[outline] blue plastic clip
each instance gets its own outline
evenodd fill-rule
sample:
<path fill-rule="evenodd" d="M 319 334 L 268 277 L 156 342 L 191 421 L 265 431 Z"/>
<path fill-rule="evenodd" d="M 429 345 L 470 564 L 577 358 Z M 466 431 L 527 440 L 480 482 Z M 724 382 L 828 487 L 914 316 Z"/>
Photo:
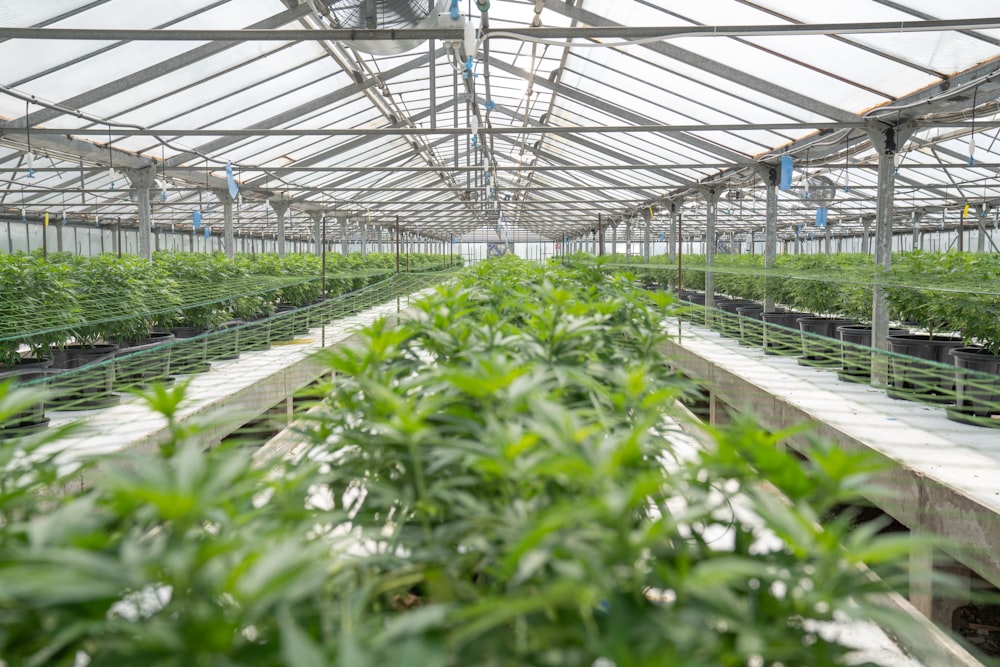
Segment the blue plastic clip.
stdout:
<path fill-rule="evenodd" d="M 450 16 L 452 20 L 458 20 L 460 17 L 460 13 L 458 4 L 458 0 L 452 0 L 450 8 Z"/>

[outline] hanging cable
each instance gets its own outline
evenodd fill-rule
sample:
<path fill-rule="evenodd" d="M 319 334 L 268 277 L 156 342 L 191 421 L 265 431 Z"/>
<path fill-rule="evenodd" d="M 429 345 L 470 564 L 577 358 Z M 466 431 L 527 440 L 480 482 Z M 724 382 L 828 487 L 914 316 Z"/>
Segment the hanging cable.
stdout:
<path fill-rule="evenodd" d="M 25 99 L 25 123 L 27 142 L 27 151 L 26 158 L 28 170 L 28 178 L 34 179 L 34 166 L 35 156 L 32 150 L 29 116 L 29 101 Z"/>
<path fill-rule="evenodd" d="M 115 180 L 116 182 L 117 175 L 114 169 L 112 142 L 112 129 L 111 124 L 108 124 L 108 140 L 109 162 L 108 176 L 111 182 L 110 189 L 114 190 L 116 186 Z"/>
<path fill-rule="evenodd" d="M 968 166 L 975 166 L 975 151 L 976 147 L 975 140 L 976 104 L 977 103 L 978 85 L 974 88 L 973 95 L 973 102 L 971 110 L 971 129 L 968 146 Z"/>

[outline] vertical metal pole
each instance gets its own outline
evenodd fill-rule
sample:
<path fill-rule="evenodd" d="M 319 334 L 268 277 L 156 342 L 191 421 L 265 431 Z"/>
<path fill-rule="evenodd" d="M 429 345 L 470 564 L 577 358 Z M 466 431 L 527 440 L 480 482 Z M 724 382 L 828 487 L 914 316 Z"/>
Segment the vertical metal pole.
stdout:
<path fill-rule="evenodd" d="M 122 255 L 122 250 L 121 227 L 121 221 L 120 216 L 116 218 L 116 249 L 119 259 Z"/>
<path fill-rule="evenodd" d="M 47 259 L 47 250 L 48 242 L 47 244 L 48 228 L 48 224 L 43 221 L 42 228 L 42 253 L 43 259 Z"/>
<path fill-rule="evenodd" d="M 286 253 L 286 214 L 289 209 L 289 204 L 282 200 L 270 200 L 269 203 L 276 215 L 277 223 L 277 237 L 276 241 L 277 245 L 276 251 L 279 257 L 284 257 Z"/>
<path fill-rule="evenodd" d="M 705 258 L 706 256 L 705 292 L 706 296 L 705 301 L 706 309 L 714 308 L 714 275 L 712 271 L 715 259 L 716 241 L 716 227 L 718 192 L 713 188 L 709 188 L 702 191 L 707 203 Z"/>
<path fill-rule="evenodd" d="M 777 172 L 776 168 L 770 168 L 765 178 L 766 190 L 765 235 L 764 261 L 765 275 L 775 266 L 778 242 L 777 237 L 777 216 L 778 212 L 777 199 Z M 765 312 L 775 311 L 775 304 L 773 294 L 765 289 L 765 298 L 763 308 Z"/>
<path fill-rule="evenodd" d="M 348 225 L 347 215 L 343 215 L 340 219 L 341 252 L 343 256 L 349 255 L 349 247 L 347 233 L 347 223 Z"/>
<path fill-rule="evenodd" d="M 648 216 L 645 221 L 645 234 L 643 252 L 643 259 L 644 263 L 650 263 L 651 257 L 651 243 L 652 225 L 653 211 L 651 206 L 648 211 Z"/>
<path fill-rule="evenodd" d="M 327 251 L 326 234 L 327 230 L 326 225 L 326 216 L 323 214 L 321 224 L 321 235 L 320 239 L 321 253 L 321 301 L 325 302 L 327 299 L 327 282 L 326 278 L 327 268 Z M 321 330 L 321 347 L 325 347 L 326 318 L 324 318 Z"/>
<path fill-rule="evenodd" d="M 617 255 L 617 229 L 618 223 L 614 222 L 612 225 L 612 241 L 611 252 L 612 256 Z"/>
<path fill-rule="evenodd" d="M 668 250 L 668 258 L 671 264 L 676 261 L 678 249 L 677 245 L 678 241 L 678 229 L 679 209 L 677 202 L 671 202 L 670 207 L 670 220 L 668 230 L 668 236 L 667 240 Z"/>
<path fill-rule="evenodd" d="M 672 204 L 672 217 L 676 222 L 676 228 L 677 250 L 676 254 L 677 268 L 677 283 L 676 287 L 679 299 L 683 288 L 682 268 L 683 262 L 683 219 L 680 211 L 676 211 Z"/>
<path fill-rule="evenodd" d="M 894 201 L 894 152 L 880 149 L 878 164 L 877 204 L 875 256 L 875 282 L 873 292 L 872 331 L 872 347 L 877 350 L 888 350 L 887 336 L 889 331 L 889 305 L 885 289 L 880 276 L 880 269 L 887 270 L 891 265 L 892 220 Z M 888 380 L 887 357 L 875 354 L 873 358 L 871 380 L 875 385 L 886 385 Z"/>
<path fill-rule="evenodd" d="M 221 190 L 216 193 L 223 205 L 223 241 L 224 251 L 227 258 L 233 259 L 235 255 L 235 238 L 233 214 L 233 200 L 228 190 Z"/>
<path fill-rule="evenodd" d="M 959 253 L 964 252 L 964 230 L 965 222 L 964 209 L 960 210 L 957 226 L 957 249 Z"/>
<path fill-rule="evenodd" d="M 626 223 L 625 240 L 625 252 L 626 262 L 630 264 L 631 258 L 631 219 Z"/>
<path fill-rule="evenodd" d="M 598 218 L 599 244 L 599 256 L 605 256 L 605 228 L 603 222 L 602 214 L 598 213 Z"/>
<path fill-rule="evenodd" d="M 832 226 L 828 221 L 825 231 L 825 254 L 830 256 L 832 248 Z"/>
<path fill-rule="evenodd" d="M 396 252 L 396 270 L 397 276 L 400 272 L 400 233 L 399 216 L 397 215 L 395 219 Z"/>

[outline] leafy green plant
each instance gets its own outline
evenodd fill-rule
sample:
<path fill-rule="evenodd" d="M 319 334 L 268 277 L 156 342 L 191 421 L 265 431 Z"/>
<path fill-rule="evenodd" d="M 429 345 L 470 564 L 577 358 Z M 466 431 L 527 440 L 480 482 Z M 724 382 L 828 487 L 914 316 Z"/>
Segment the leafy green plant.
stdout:
<path fill-rule="evenodd" d="M 0 350 L 0 366 L 13 366 L 21 360 L 21 348 L 26 346 L 34 358 L 41 358 L 50 346 L 63 342 L 68 336 L 68 328 L 81 321 L 80 305 L 71 285 L 68 268 L 59 264 L 50 264 L 39 257 L 24 254 L 0 255 Z"/>
<path fill-rule="evenodd" d="M 839 665 L 849 649 L 817 633 L 815 624 L 839 616 L 893 618 L 873 604 L 884 588 L 857 568 L 865 562 L 892 579 L 910 544 L 906 539 L 876 536 L 873 526 L 854 533 L 846 521 L 818 521 L 833 503 L 853 501 L 869 488 L 870 461 L 817 443 L 805 465 L 779 445 L 787 434 L 769 434 L 746 419 L 714 432 L 711 446 L 696 449 L 664 417 L 691 386 L 661 362 L 662 318 L 673 308 L 670 296 L 635 288 L 635 276 L 593 267 L 537 266 L 507 258 L 474 267 L 421 303 L 397 327 L 381 320 L 351 343 L 323 355 L 336 375 L 304 436 L 307 445 L 296 457 L 254 467 L 243 450 L 204 446 L 211 426 L 178 420 L 185 387 L 155 388 L 142 399 L 165 418 L 170 437 L 157 452 L 129 452 L 82 462 L 88 486 L 67 483 L 82 471 L 54 465 L 60 444 L 45 434 L 0 445 L 0 463 L 23 461 L 37 451 L 47 455 L 0 484 L 0 654 L 12 663 L 68 665 L 86 657 L 94 665 L 532 665 L 655 664 L 724 667 L 761 663 Z M 761 548 L 768 533 L 782 542 Z"/>

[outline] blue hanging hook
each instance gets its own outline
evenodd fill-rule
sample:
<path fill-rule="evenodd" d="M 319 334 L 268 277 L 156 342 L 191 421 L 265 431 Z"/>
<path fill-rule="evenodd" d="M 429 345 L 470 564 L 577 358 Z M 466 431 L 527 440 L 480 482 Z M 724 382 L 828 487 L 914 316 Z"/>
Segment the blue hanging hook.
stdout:
<path fill-rule="evenodd" d="M 458 20 L 460 17 L 460 13 L 458 4 L 458 0 L 452 0 L 450 8 L 450 16 L 452 20 Z"/>

